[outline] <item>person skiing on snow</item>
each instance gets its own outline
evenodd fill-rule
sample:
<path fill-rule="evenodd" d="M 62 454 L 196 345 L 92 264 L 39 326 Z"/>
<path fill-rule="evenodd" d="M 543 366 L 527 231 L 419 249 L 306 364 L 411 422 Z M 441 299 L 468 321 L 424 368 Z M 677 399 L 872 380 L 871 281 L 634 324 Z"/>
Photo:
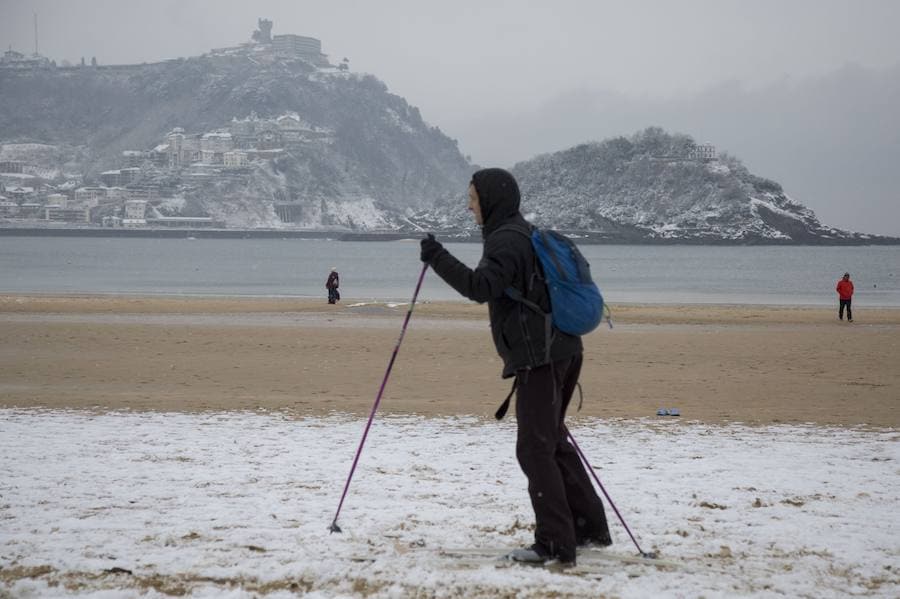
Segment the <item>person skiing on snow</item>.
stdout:
<path fill-rule="evenodd" d="M 326 282 L 325 286 L 328 291 L 328 304 L 335 304 L 340 298 L 338 289 L 340 283 L 339 278 L 339 274 L 336 270 L 336 267 L 332 267 Z"/>
<path fill-rule="evenodd" d="M 852 297 L 854 290 L 854 286 L 850 278 L 849 272 L 845 272 L 842 278 L 837 282 L 836 289 L 839 296 L 839 320 L 843 320 L 844 309 L 846 308 L 848 322 L 853 322 L 851 307 Z"/>
<path fill-rule="evenodd" d="M 503 362 L 502 378 L 515 377 L 517 429 L 516 457 L 528 481 L 528 490 L 536 520 L 534 543 L 530 547 L 513 550 L 507 557 L 518 562 L 543 563 L 554 560 L 567 565 L 576 563 L 576 547 L 592 544 L 606 546 L 612 544 L 604 508 L 576 451 L 567 439 L 564 418 L 582 368 L 583 350 L 581 338 L 554 329 L 548 339 L 543 317 L 505 294 L 505 289 L 514 287 L 545 311 L 550 309 L 548 292 L 540 274 L 530 239 L 504 225 L 531 228 L 520 212 L 520 194 L 517 182 L 509 172 L 497 167 L 475 172 L 468 187 L 468 208 L 482 229 L 483 255 L 475 270 L 459 261 L 430 234 L 421 241 L 420 259 L 460 294 L 479 303 L 488 302 L 491 331 L 496 349 Z"/>

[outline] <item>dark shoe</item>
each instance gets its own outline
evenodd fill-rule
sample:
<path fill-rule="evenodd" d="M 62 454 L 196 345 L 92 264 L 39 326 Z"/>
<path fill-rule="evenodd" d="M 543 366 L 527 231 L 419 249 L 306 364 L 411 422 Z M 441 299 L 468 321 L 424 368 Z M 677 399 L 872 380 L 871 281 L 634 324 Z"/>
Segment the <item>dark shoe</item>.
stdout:
<path fill-rule="evenodd" d="M 565 559 L 561 557 L 550 554 L 542 545 L 536 543 L 527 548 L 522 548 L 513 550 L 504 557 L 508 560 L 529 565 L 542 565 L 551 562 L 555 562 L 566 567 L 575 565 L 575 558 Z"/>

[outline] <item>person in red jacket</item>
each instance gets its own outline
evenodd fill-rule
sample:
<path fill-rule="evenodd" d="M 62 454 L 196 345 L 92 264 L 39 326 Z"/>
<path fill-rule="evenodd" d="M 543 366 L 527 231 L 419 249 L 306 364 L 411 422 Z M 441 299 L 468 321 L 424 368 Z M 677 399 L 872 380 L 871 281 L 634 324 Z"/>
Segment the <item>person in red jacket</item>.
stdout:
<path fill-rule="evenodd" d="M 854 291 L 854 286 L 850 279 L 850 275 L 847 271 L 837 283 L 836 290 L 839 296 L 839 319 L 843 321 L 843 315 L 845 307 L 846 307 L 848 322 L 853 322 L 851 307 L 852 296 Z"/>

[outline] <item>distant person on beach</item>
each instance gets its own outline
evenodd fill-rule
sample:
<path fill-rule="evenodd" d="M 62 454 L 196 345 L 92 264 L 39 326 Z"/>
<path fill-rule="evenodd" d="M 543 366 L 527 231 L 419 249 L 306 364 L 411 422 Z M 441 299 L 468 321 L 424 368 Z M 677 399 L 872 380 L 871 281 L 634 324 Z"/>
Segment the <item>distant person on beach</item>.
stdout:
<path fill-rule="evenodd" d="M 843 320 L 844 311 L 846 306 L 847 318 L 848 322 L 853 322 L 851 307 L 852 297 L 854 290 L 854 286 L 850 278 L 849 272 L 845 272 L 843 276 L 837 283 L 836 288 L 839 298 L 839 320 Z"/>
<path fill-rule="evenodd" d="M 339 278 L 339 274 L 336 269 L 337 268 L 333 266 L 325 284 L 328 294 L 328 304 L 335 304 L 340 298 L 340 294 L 338 289 L 340 283 Z"/>
<path fill-rule="evenodd" d="M 547 288 L 537 270 L 537 263 L 530 239 L 507 224 L 526 230 L 532 229 L 520 212 L 520 192 L 516 180 L 506 170 L 491 168 L 475 172 L 468 187 L 468 208 L 482 229 L 483 253 L 478 266 L 473 270 L 453 256 L 430 234 L 421 241 L 421 261 L 428 263 L 440 277 L 463 296 L 480 303 L 488 302 L 491 331 L 496 349 L 503 362 L 502 378 L 515 377 L 517 431 L 516 457 L 528 481 L 528 489 L 536 521 L 534 545 L 510 552 L 507 557 L 515 561 L 539 564 L 554 560 L 566 565 L 575 564 L 577 546 L 608 546 L 611 541 L 604 508 L 576 451 L 567 439 L 564 417 L 582 369 L 583 349 L 581 338 L 555 330 L 546 330 L 544 317 L 507 296 L 505 290 L 512 287 L 547 312 L 550 308 Z M 505 404 L 498 412 L 500 418 Z"/>

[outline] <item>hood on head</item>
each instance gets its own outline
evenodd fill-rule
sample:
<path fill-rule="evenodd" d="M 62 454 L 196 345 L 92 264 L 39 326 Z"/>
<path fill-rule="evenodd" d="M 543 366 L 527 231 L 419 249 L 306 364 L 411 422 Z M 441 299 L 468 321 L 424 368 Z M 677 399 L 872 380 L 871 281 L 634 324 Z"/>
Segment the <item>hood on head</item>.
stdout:
<path fill-rule="evenodd" d="M 472 175 L 472 182 L 478 194 L 482 216 L 484 231 L 489 231 L 519 212 L 520 200 L 520 193 L 518 185 L 513 175 L 504 169 L 496 168 L 481 169 Z"/>

